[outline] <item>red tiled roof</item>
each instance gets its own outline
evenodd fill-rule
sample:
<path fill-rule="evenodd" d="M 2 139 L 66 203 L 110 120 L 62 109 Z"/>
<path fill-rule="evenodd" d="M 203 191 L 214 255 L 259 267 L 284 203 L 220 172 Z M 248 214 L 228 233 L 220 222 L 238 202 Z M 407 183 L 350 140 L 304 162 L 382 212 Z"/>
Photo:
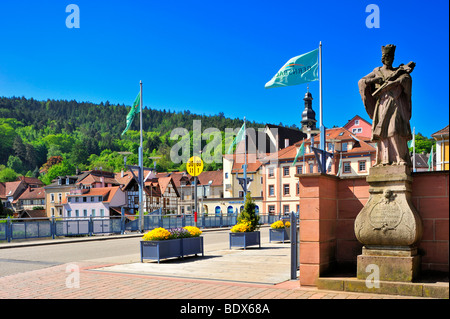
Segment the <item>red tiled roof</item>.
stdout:
<path fill-rule="evenodd" d="M 115 195 L 119 188 L 118 186 L 113 186 L 113 187 L 93 188 L 89 189 L 86 193 L 80 194 L 70 194 L 67 196 L 71 197 L 75 197 L 94 196 L 103 196 L 103 202 L 110 202 L 111 200 Z"/>
<path fill-rule="evenodd" d="M 18 200 L 31 199 L 45 199 L 45 191 L 43 187 L 39 188 L 28 188 L 19 196 Z"/>
<path fill-rule="evenodd" d="M 334 140 L 337 142 L 356 141 L 353 137 L 354 135 L 345 128 L 332 128 L 326 130 L 326 142 L 330 142 Z M 298 149 L 304 141 L 300 141 L 295 144 L 281 150 L 279 152 L 268 157 L 268 159 L 274 158 L 278 157 L 278 160 L 294 159 L 297 153 Z M 355 137 L 359 142 L 353 146 L 350 150 L 346 151 L 346 153 L 361 153 L 374 152 L 376 151 L 374 147 L 367 143 L 360 137 Z M 316 145 L 320 140 L 320 133 L 313 138 Z M 311 139 L 305 139 L 305 145 L 311 145 Z M 305 154 L 306 156 L 310 156 L 314 154 L 311 149 L 310 152 Z"/>
<path fill-rule="evenodd" d="M 198 177 L 198 178 L 200 185 L 207 185 L 211 180 L 212 182 L 211 186 L 222 186 L 223 184 L 223 170 L 218 170 L 216 171 L 203 171 Z"/>
<path fill-rule="evenodd" d="M 6 182 L 5 185 L 6 190 L 5 191 L 5 196 L 14 196 L 14 195 L 19 187 L 21 185 L 22 181 L 15 181 L 13 182 Z"/>
<path fill-rule="evenodd" d="M 449 133 L 449 125 L 446 126 L 446 127 L 436 132 L 431 135 L 433 137 L 439 137 L 441 135 L 447 135 L 448 137 Z"/>

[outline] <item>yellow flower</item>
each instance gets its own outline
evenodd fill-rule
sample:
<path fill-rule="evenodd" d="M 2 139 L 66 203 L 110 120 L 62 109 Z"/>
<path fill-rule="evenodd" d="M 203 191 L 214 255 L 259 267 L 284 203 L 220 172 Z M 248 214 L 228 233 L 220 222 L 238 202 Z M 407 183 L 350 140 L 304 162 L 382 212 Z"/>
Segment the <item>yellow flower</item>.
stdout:
<path fill-rule="evenodd" d="M 271 223 L 271 228 L 275 229 L 279 229 L 287 227 L 290 227 L 290 222 L 283 223 L 283 221 L 281 220 L 279 220 L 277 221 L 272 224 Z"/>
<path fill-rule="evenodd" d="M 201 235 L 202 233 L 202 232 L 199 228 L 192 226 L 185 226 L 187 227 L 183 227 L 187 230 L 188 230 L 192 237 L 197 237 Z"/>
<path fill-rule="evenodd" d="M 231 228 L 231 232 L 248 232 L 250 230 L 251 224 L 249 221 L 242 221 L 242 222 L 237 224 Z"/>
<path fill-rule="evenodd" d="M 144 241 L 162 240 L 166 240 L 169 239 L 170 233 L 169 231 L 165 229 L 160 227 L 161 228 L 156 228 L 148 232 L 142 237 Z"/>

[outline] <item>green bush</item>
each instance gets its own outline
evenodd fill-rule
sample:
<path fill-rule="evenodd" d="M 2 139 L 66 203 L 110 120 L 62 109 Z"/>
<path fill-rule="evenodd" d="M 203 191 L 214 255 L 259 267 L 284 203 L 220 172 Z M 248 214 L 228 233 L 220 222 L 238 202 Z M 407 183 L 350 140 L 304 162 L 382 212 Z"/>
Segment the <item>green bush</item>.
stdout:
<path fill-rule="evenodd" d="M 246 222 L 250 222 L 250 227 L 249 231 L 253 231 L 258 230 L 260 226 L 259 223 L 260 216 L 256 214 L 256 205 L 253 200 L 250 193 L 247 193 L 245 201 L 244 208 L 240 214 L 238 215 L 237 220 L 238 223 Z"/>

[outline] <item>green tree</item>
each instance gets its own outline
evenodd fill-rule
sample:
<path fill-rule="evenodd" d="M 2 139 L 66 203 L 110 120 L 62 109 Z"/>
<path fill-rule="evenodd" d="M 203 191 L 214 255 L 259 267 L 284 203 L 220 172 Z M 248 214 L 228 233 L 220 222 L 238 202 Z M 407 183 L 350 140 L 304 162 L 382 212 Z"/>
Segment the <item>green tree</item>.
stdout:
<path fill-rule="evenodd" d="M 18 175 L 13 169 L 7 167 L 1 170 L 0 171 L 0 182 L 11 182 L 16 180 Z"/>
<path fill-rule="evenodd" d="M 415 135 L 415 152 L 418 153 L 429 153 L 431 152 L 431 148 L 435 146 L 436 141 L 432 138 L 428 138 L 424 136 L 420 133 L 419 133 Z M 410 148 L 411 152 L 414 148 Z"/>
<path fill-rule="evenodd" d="M 244 207 L 244 208 L 237 218 L 237 222 L 240 223 L 246 221 L 250 222 L 250 231 L 254 231 L 259 229 L 260 226 L 259 223 L 260 216 L 256 214 L 256 205 L 254 201 L 251 196 L 250 192 L 248 192 L 246 196 Z"/>
<path fill-rule="evenodd" d="M 21 159 L 17 156 L 10 155 L 8 159 L 7 166 L 9 168 L 15 171 L 15 172 L 22 173 L 24 169 L 23 163 Z"/>
<path fill-rule="evenodd" d="M 25 145 L 22 140 L 22 138 L 18 135 L 17 135 L 14 140 L 13 145 L 13 149 L 15 153 L 15 155 L 19 157 L 22 161 L 24 161 L 26 157 L 26 149 Z"/>
<path fill-rule="evenodd" d="M 75 166 L 70 163 L 66 160 L 64 160 L 60 163 L 52 166 L 48 171 L 41 179 L 42 182 L 47 185 L 51 183 L 53 179 L 57 178 L 59 176 L 71 175 L 75 174 L 76 170 Z"/>

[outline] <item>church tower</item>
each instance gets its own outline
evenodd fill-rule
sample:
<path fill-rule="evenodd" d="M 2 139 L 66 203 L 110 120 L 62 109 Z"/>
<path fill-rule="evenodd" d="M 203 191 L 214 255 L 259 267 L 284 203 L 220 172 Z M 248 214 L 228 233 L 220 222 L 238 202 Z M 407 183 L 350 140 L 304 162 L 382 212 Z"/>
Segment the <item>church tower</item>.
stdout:
<path fill-rule="evenodd" d="M 301 122 L 302 128 L 302 132 L 307 133 L 309 138 L 309 136 L 308 132 L 314 131 L 318 129 L 316 129 L 316 124 L 315 113 L 313 109 L 312 108 L 312 99 L 313 101 L 312 95 L 308 90 L 304 98 L 304 105 L 305 105 L 304 109 L 302 113 L 302 118 Z"/>

